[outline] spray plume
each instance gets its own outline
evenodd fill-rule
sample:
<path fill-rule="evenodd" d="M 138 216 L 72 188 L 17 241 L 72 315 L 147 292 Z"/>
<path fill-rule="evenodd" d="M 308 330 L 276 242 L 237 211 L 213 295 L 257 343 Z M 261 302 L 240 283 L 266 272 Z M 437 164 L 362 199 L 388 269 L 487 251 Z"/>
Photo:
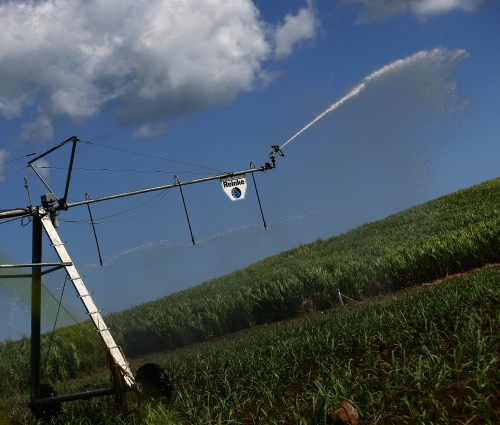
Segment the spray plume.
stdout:
<path fill-rule="evenodd" d="M 283 144 L 280 148 L 281 149 L 329 113 L 337 109 L 349 100 L 359 95 L 371 81 L 378 79 L 388 74 L 398 72 L 408 67 L 428 61 L 438 65 L 444 61 L 454 64 L 469 54 L 464 50 L 456 50 L 451 52 L 443 48 L 437 48 L 430 51 L 420 51 L 404 59 L 397 60 L 383 67 L 364 78 L 361 83 L 356 86 L 343 97 L 325 110 Z"/>

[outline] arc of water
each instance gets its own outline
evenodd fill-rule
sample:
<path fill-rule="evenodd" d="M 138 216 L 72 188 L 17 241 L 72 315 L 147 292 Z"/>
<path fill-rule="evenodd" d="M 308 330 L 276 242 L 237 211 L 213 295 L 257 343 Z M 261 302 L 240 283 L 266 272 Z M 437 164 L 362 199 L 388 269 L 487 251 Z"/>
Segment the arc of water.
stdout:
<path fill-rule="evenodd" d="M 451 52 L 443 48 L 437 48 L 430 51 L 420 51 L 404 59 L 399 59 L 383 67 L 364 78 L 361 83 L 356 86 L 343 97 L 329 107 L 284 143 L 280 148 L 281 149 L 325 116 L 339 107 L 349 100 L 359 95 L 365 88 L 368 83 L 373 80 L 379 78 L 387 73 L 397 71 L 412 64 L 426 60 L 435 60 L 439 62 L 448 57 L 448 61 L 452 64 L 463 58 L 468 56 L 467 52 L 462 49 L 456 50 Z"/>
<path fill-rule="evenodd" d="M 337 108 L 350 99 L 358 95 L 365 87 L 365 83 L 361 83 L 353 89 L 345 96 L 333 104 L 308 124 L 299 131 L 281 146 L 280 149 L 284 147 L 294 139 L 309 128 L 326 115 Z"/>

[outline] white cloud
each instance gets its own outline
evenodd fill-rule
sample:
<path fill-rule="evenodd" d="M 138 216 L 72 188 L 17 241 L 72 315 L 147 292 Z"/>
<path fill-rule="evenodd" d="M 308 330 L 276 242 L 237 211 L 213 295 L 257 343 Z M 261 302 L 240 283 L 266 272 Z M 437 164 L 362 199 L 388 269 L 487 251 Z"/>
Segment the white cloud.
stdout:
<path fill-rule="evenodd" d="M 4 149 L 0 149 L 0 182 L 4 181 L 5 178 L 2 175 L 5 166 L 2 163 L 6 161 L 6 159 L 8 156 L 8 152 Z"/>
<path fill-rule="evenodd" d="M 45 158 L 41 158 L 36 161 L 32 164 L 33 167 L 43 179 L 46 183 L 50 183 L 50 164 Z"/>
<path fill-rule="evenodd" d="M 300 10 L 296 16 L 289 14 L 285 17 L 285 22 L 277 30 L 275 37 L 276 46 L 275 51 L 275 57 L 279 60 L 292 54 L 293 48 L 296 44 L 304 40 L 309 40 L 315 38 L 318 22 L 315 16 L 313 6 L 311 1 L 308 1 L 308 7 L 300 9 Z"/>
<path fill-rule="evenodd" d="M 365 10 L 358 21 L 365 22 L 388 17 L 407 12 L 413 13 L 419 20 L 423 20 L 428 17 L 456 10 L 461 10 L 467 12 L 472 12 L 485 0 L 343 0 L 347 3 L 363 3 L 365 6 Z"/>
<path fill-rule="evenodd" d="M 475 10 L 483 0 L 423 0 L 419 1 L 414 1 L 411 6 L 414 14 L 423 19 L 428 16 L 435 15 L 457 9 L 467 12 L 471 12 Z"/>
<path fill-rule="evenodd" d="M 0 42 L 0 116 L 6 119 L 25 116 L 31 117 L 24 127 L 21 138 L 35 140 L 52 137 L 52 120 L 58 116 L 79 122 L 100 113 L 104 108 L 113 108 L 122 125 L 143 124 L 167 117 L 196 111 L 208 107 L 229 102 L 242 92 L 249 91 L 269 81 L 270 75 L 263 70 L 263 63 L 273 55 L 268 23 L 262 22 L 258 10 L 251 0 L 110 0 L 103 1 L 65 0 L 0 1 L 0 26 L 3 30 Z M 301 10 L 297 16 L 288 15 L 276 34 L 276 57 L 288 55 L 300 40 L 313 38 L 315 23 L 310 2 L 309 7 Z"/>
<path fill-rule="evenodd" d="M 53 138 L 53 129 L 51 121 L 49 118 L 43 115 L 39 115 L 34 122 L 28 122 L 24 123 L 21 134 L 20 139 L 23 141 L 39 142 L 42 143 Z"/>
<path fill-rule="evenodd" d="M 134 132 L 133 137 L 136 138 L 146 138 L 155 137 L 161 135 L 165 133 L 167 128 L 167 124 L 165 122 L 161 122 L 155 125 L 148 123 L 142 126 Z"/>

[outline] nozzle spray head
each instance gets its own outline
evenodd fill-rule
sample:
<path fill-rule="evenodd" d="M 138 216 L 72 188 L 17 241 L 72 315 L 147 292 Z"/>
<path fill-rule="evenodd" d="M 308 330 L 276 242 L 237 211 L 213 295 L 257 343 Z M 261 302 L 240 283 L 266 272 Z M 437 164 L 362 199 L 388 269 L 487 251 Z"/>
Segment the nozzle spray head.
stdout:
<path fill-rule="evenodd" d="M 277 152 L 280 156 L 284 157 L 284 153 L 281 150 L 279 146 L 280 145 L 272 145 L 273 151 L 269 154 L 272 156 L 274 156 Z"/>
<path fill-rule="evenodd" d="M 274 168 L 276 167 L 276 163 L 275 156 L 277 152 L 280 156 L 284 157 L 284 155 L 279 146 L 280 145 L 272 145 L 272 150 L 269 155 L 272 162 L 272 165 L 268 163 L 266 163 L 266 168 L 269 169 Z"/>

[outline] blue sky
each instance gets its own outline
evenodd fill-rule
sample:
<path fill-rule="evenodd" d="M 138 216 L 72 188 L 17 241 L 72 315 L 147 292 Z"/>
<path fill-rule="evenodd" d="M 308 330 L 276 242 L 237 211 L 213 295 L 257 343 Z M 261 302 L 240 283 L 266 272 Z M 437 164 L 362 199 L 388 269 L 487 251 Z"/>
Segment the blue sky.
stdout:
<path fill-rule="evenodd" d="M 59 233 L 103 314 L 137 305 L 223 275 L 268 256 L 320 238 L 324 239 L 412 206 L 498 176 L 500 120 L 500 3 L 493 0 L 301 0 L 281 1 L 170 0 L 85 2 L 75 1 L 0 2 L 0 122 L 3 132 L 0 141 L 0 209 L 24 207 L 30 203 L 23 183 L 26 175 L 34 204 L 48 191 L 27 165 L 31 152 L 41 152 L 74 135 L 79 137 L 68 199 L 76 201 L 148 187 L 173 183 L 175 174 L 183 181 L 265 164 L 272 145 L 283 146 L 284 157 L 277 158 L 277 169 L 255 175 L 268 229 L 264 231 L 251 176 L 245 201 L 230 202 L 217 180 L 184 187 L 183 191 L 196 243 L 193 247 L 179 191 L 174 189 L 91 205 L 104 264 L 101 268 L 86 206 L 61 212 Z M 29 334 L 29 280 L 3 280 L 0 284 L 0 340 Z M 0 256 L 3 264 L 31 262 L 31 226 L 26 219 L 0 223 Z M 35 164 L 55 194 L 63 196 L 70 150 L 68 144 Z M 57 271 L 44 280 L 44 331 L 52 329 L 57 307 L 51 295 L 60 298 L 65 274 Z M 66 286 L 58 325 L 85 319 L 84 310 L 71 287 Z M 319 115 L 347 96 L 346 100 L 293 139 Z M 44 239 L 44 261 L 56 260 L 48 243 Z"/>

